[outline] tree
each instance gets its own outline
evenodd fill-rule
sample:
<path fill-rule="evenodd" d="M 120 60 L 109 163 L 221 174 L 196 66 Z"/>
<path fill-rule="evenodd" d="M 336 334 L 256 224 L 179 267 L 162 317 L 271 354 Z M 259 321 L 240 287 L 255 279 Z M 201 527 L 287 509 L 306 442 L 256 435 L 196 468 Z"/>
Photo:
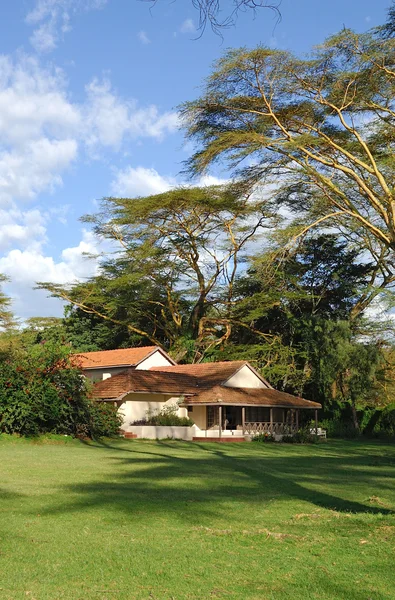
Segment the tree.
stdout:
<path fill-rule="evenodd" d="M 289 208 L 297 219 L 290 233 L 293 240 L 305 234 L 313 227 L 335 227 L 374 261 L 376 268 L 372 275 L 369 289 L 355 316 L 367 306 L 383 289 L 391 287 L 395 281 L 395 161 L 395 39 L 379 35 L 376 29 L 362 35 L 345 29 L 325 42 L 310 58 L 302 60 L 287 52 L 265 48 L 231 50 L 218 62 L 201 98 L 183 105 L 181 112 L 188 137 L 200 145 L 186 166 L 193 175 L 201 173 L 217 161 L 224 159 L 248 190 L 259 184 L 271 184 L 273 201 Z"/>
<path fill-rule="evenodd" d="M 128 329 L 130 334 L 170 348 L 189 344 L 196 360 L 210 347 L 217 345 L 230 336 L 232 325 L 232 314 L 235 282 L 249 245 L 256 240 L 264 227 L 274 226 L 278 219 L 266 210 L 264 204 L 254 201 L 247 195 L 242 196 L 230 188 L 212 185 L 212 187 L 178 189 L 145 198 L 128 199 L 108 198 L 103 201 L 101 213 L 84 218 L 93 226 L 96 234 L 111 243 L 115 252 L 102 262 L 99 275 L 86 282 L 67 287 L 44 283 L 40 286 L 87 313 Z"/>
<path fill-rule="evenodd" d="M 261 8 L 268 8 L 273 11 L 279 16 L 279 6 L 280 2 L 272 2 L 269 0 L 230 0 L 231 9 L 222 16 L 222 7 L 225 2 L 218 0 L 191 0 L 193 7 L 199 11 L 199 24 L 198 29 L 203 33 L 208 23 L 216 34 L 220 34 L 224 28 L 228 28 L 234 25 L 239 12 L 250 10 L 254 13 Z M 157 4 L 158 0 L 141 0 L 152 5 Z"/>
<path fill-rule="evenodd" d="M 333 406 L 350 404 L 356 421 L 356 408 L 367 403 L 376 403 L 379 383 L 383 369 L 385 344 L 380 336 L 370 335 L 369 324 L 361 317 L 350 322 L 350 316 L 374 267 L 361 262 L 355 249 L 350 249 L 345 241 L 339 241 L 336 236 L 328 235 L 307 238 L 294 250 L 280 256 L 275 248 L 251 259 L 251 265 L 238 279 L 234 312 L 235 319 L 252 323 L 254 329 L 272 336 L 276 343 L 262 343 L 247 330 L 233 329 L 229 343 L 223 353 L 228 358 L 242 357 L 250 361 L 277 387 L 322 403 L 327 412 L 333 410 Z M 359 368 L 363 362 L 364 366 L 359 374 Z"/>
<path fill-rule="evenodd" d="M 0 329 L 9 329 L 13 327 L 15 323 L 12 313 L 8 310 L 11 302 L 9 298 L 3 293 L 0 286 Z M 8 278 L 0 274 L 0 285 L 8 280 Z"/>

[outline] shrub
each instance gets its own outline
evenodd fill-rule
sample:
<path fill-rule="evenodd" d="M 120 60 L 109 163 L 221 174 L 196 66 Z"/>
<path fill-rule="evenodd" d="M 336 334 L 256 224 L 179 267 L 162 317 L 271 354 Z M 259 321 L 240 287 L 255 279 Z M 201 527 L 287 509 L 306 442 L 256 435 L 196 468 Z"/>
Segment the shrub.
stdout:
<path fill-rule="evenodd" d="M 88 404 L 90 418 L 89 427 L 90 431 L 89 432 L 91 437 L 114 437 L 119 436 L 119 431 L 123 421 L 123 417 L 119 414 L 116 406 L 109 402 L 103 402 L 93 401 Z"/>
<path fill-rule="evenodd" d="M 138 421 L 133 422 L 132 425 L 141 425 L 164 426 L 177 426 L 190 427 L 194 425 L 194 421 L 187 417 L 180 417 L 176 414 L 178 410 L 178 404 L 174 404 L 170 405 L 165 405 L 159 413 L 155 414 L 149 411 L 146 418 Z"/>
<path fill-rule="evenodd" d="M 301 429 L 293 435 L 284 435 L 281 440 L 283 443 L 302 444 L 313 444 L 319 442 L 316 436 L 310 432 L 310 428 L 306 429 Z"/>
<path fill-rule="evenodd" d="M 36 436 L 50 433 L 86 437 L 112 435 L 119 430 L 119 419 L 115 414 L 114 407 L 103 407 L 87 400 L 86 381 L 70 355 L 70 348 L 53 342 L 11 352 L 0 360 L 0 432 L 28 436 Z"/>
<path fill-rule="evenodd" d="M 275 440 L 274 436 L 272 434 L 268 433 L 260 433 L 252 437 L 252 441 L 254 442 L 263 443 L 274 442 Z"/>
<path fill-rule="evenodd" d="M 327 432 L 328 437 L 348 439 L 354 439 L 360 436 L 361 434 L 360 430 L 356 429 L 352 423 L 348 421 L 344 421 L 340 419 L 329 419 L 321 422 L 320 424 Z"/>

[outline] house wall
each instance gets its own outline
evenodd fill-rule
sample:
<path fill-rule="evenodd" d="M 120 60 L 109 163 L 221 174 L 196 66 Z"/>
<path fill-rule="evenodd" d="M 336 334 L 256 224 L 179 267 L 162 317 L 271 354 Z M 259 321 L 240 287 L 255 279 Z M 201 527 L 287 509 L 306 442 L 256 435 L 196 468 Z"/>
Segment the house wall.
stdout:
<path fill-rule="evenodd" d="M 104 380 L 126 370 L 129 366 L 124 366 L 120 367 L 106 367 L 94 369 L 88 369 L 83 371 L 84 375 L 93 382 Z M 136 368 L 140 370 L 147 370 L 155 366 L 170 366 L 173 364 L 158 350 L 140 363 Z"/>
<path fill-rule="evenodd" d="M 105 368 L 91 369 L 83 370 L 83 373 L 90 381 L 95 382 L 108 378 L 108 375 L 113 376 L 125 370 L 128 367 L 107 367 Z"/>
<path fill-rule="evenodd" d="M 249 388 L 268 388 L 247 365 L 245 365 L 227 381 L 224 385 L 228 387 Z"/>
<path fill-rule="evenodd" d="M 195 405 L 193 408 L 192 412 L 188 413 L 188 415 L 194 422 L 196 426 L 200 429 L 206 429 L 206 406 L 202 406 Z"/>
<path fill-rule="evenodd" d="M 148 370 L 152 367 L 167 366 L 172 366 L 173 363 L 168 360 L 158 349 L 154 353 L 144 360 L 138 365 L 137 364 L 136 369 L 143 370 Z"/>
<path fill-rule="evenodd" d="M 160 394 L 139 394 L 135 393 L 133 394 L 129 394 L 124 398 L 122 403 L 119 408 L 119 412 L 123 417 L 123 423 L 122 428 L 129 427 L 132 422 L 146 418 L 149 411 L 156 414 L 160 412 L 165 405 L 174 405 L 179 399 L 179 397 L 171 397 Z M 186 408 L 178 408 L 177 415 L 181 417 L 189 416 Z"/>
<path fill-rule="evenodd" d="M 134 433 L 138 438 L 153 439 L 167 439 L 165 438 L 180 439 L 190 441 L 196 434 L 196 426 L 189 427 L 171 426 L 129 426 L 127 432 L 128 433 Z"/>

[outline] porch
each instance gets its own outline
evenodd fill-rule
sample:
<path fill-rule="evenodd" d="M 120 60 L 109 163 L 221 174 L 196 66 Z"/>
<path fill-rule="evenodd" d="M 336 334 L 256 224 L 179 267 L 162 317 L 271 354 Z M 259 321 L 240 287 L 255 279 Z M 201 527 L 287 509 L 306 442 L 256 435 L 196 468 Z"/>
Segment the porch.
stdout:
<path fill-rule="evenodd" d="M 254 436 L 260 434 L 266 434 L 271 435 L 278 439 L 285 435 L 294 435 L 299 429 L 303 421 L 300 408 L 257 406 L 238 406 L 223 404 L 214 406 L 209 404 L 188 406 L 188 416 L 194 420 L 196 427 L 195 438 L 241 441 L 246 436 Z M 318 434 L 318 409 L 314 408 L 315 430 Z"/>

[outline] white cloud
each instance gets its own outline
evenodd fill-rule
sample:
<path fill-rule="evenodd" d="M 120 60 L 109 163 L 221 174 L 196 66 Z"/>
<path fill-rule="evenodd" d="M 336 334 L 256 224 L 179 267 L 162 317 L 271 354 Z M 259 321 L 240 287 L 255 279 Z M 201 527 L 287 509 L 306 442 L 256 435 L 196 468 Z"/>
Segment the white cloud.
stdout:
<path fill-rule="evenodd" d="M 85 99 L 78 104 L 69 98 L 67 83 L 61 70 L 53 67 L 44 68 L 37 59 L 19 54 L 15 59 L 0 55 L 0 251 L 5 253 L 0 259 L 0 272 L 10 276 L 13 282 L 7 287 L 15 301 L 14 310 L 21 316 L 50 313 L 60 304 L 53 301 L 44 302 L 42 294 L 31 290 L 37 280 L 50 280 L 62 283 L 90 275 L 94 270 L 93 262 L 82 256 L 86 252 L 96 251 L 92 239 L 85 231 L 82 241 L 74 248 L 66 248 L 58 261 L 46 251 L 48 224 L 52 218 L 65 223 L 67 207 L 43 208 L 39 206 L 27 210 L 22 203 L 36 200 L 42 192 L 51 192 L 62 185 L 64 173 L 87 151 L 90 156 L 97 156 L 103 149 L 118 150 L 126 140 L 136 140 L 142 138 L 159 139 L 178 128 L 177 114 L 170 112 L 161 113 L 155 105 L 139 106 L 136 100 L 123 98 L 113 90 L 109 81 L 94 80 L 87 86 Z M 152 185 L 152 193 L 164 189 L 158 182 Z M 119 173 L 119 181 L 126 186 L 126 174 Z"/>
<path fill-rule="evenodd" d="M 151 42 L 146 32 L 142 30 L 137 33 L 139 41 L 145 45 L 150 44 Z"/>
<path fill-rule="evenodd" d="M 12 282 L 5 287 L 12 300 L 12 309 L 20 318 L 28 318 L 32 316 L 43 315 L 62 316 L 62 303 L 58 300 L 47 298 L 47 293 L 43 291 L 32 290 L 38 281 L 48 281 L 61 284 L 78 281 L 94 275 L 97 271 L 97 259 L 86 257 L 86 254 L 96 254 L 98 250 L 98 243 L 91 232 L 83 230 L 81 242 L 77 246 L 64 249 L 61 256 L 61 260 L 57 262 L 52 256 L 47 256 L 38 248 L 31 247 L 24 250 L 13 249 L 0 259 L 0 272 L 10 276 Z"/>
<path fill-rule="evenodd" d="M 161 140 L 164 135 L 173 131 L 178 127 L 177 113 L 169 112 L 161 113 L 155 105 L 140 107 L 135 99 L 123 99 L 112 89 L 109 80 L 100 81 L 95 78 L 86 88 L 86 99 L 82 104 L 72 103 L 68 96 L 66 82 L 60 69 L 43 69 L 35 58 L 22 56 L 14 60 L 9 57 L 0 57 L 0 137 L 2 144 L 0 148 L 0 206 L 9 205 L 20 199 L 31 199 L 44 190 L 53 190 L 62 183 L 62 175 L 75 161 L 83 146 L 96 157 L 104 147 L 118 150 L 126 139 L 151 138 Z"/>
<path fill-rule="evenodd" d="M 192 19 L 191 18 L 187 18 L 181 25 L 180 28 L 180 32 L 183 33 L 188 33 L 195 32 L 196 30 L 196 28 Z"/>
<path fill-rule="evenodd" d="M 160 114 L 158 108 L 154 105 L 146 107 L 139 107 L 136 100 L 126 100 L 121 98 L 112 90 L 110 82 L 106 80 L 101 81 L 95 79 L 86 87 L 88 99 L 84 109 L 84 122 L 86 130 L 86 143 L 94 150 L 98 144 L 118 148 L 126 136 L 135 139 L 141 137 L 149 137 L 160 139 L 167 133 L 175 131 L 179 125 L 177 114 L 171 111 Z"/>
<path fill-rule="evenodd" d="M 63 34 L 71 30 L 71 21 L 72 17 L 81 12 L 100 9 L 104 7 L 108 0 L 36 0 L 35 7 L 26 15 L 26 23 L 36 28 L 29 40 L 38 53 L 49 52 L 55 49 Z"/>
<path fill-rule="evenodd" d="M 62 179 L 60 173 L 66 169 L 77 156 L 77 142 L 73 140 L 50 140 L 44 138 L 30 142 L 22 151 L 18 149 L 0 153 L 0 206 L 12 204 L 16 199 L 32 199 L 40 192 L 44 190 L 52 190 L 57 186 L 62 184 Z"/>
<path fill-rule="evenodd" d="M 119 170 L 116 174 L 115 180 L 112 183 L 111 189 L 113 194 L 117 196 L 129 197 L 133 197 L 157 194 L 164 192 L 176 186 L 176 180 L 171 177 L 161 176 L 154 168 L 145 168 L 140 166 L 135 168 L 129 167 L 124 170 Z"/>
<path fill-rule="evenodd" d="M 15 208 L 10 210 L 0 209 L 0 250 L 4 250 L 13 245 L 20 248 L 39 249 L 46 239 L 46 215 L 41 213 L 39 209 L 34 209 L 27 211 L 21 211 Z"/>
<path fill-rule="evenodd" d="M 111 191 L 115 196 L 132 197 L 151 195 L 162 193 L 181 185 L 191 185 L 202 186 L 221 185 L 227 183 L 227 180 L 218 178 L 213 176 L 204 176 L 192 183 L 178 180 L 172 176 L 160 175 L 155 169 L 139 166 L 135 168 L 130 166 L 122 170 L 116 171 L 116 175 L 111 185 Z"/>

